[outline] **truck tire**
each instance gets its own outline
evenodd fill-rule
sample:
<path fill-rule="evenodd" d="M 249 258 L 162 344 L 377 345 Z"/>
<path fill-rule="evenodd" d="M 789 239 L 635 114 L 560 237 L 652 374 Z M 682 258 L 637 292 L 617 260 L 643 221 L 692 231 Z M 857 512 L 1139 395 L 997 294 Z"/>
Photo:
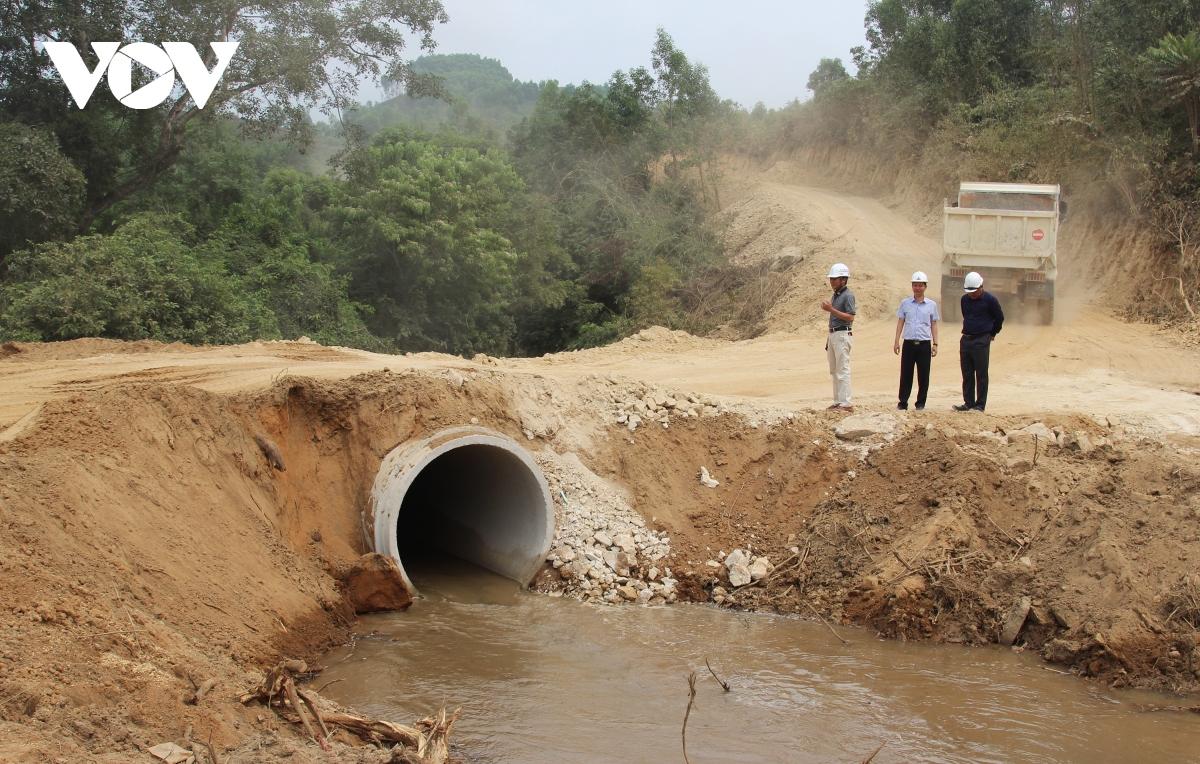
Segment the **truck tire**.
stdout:
<path fill-rule="evenodd" d="M 961 321 L 960 299 L 961 299 L 961 289 L 956 293 L 942 292 L 940 308 L 939 312 L 943 323 L 950 322 L 957 322 Z"/>
<path fill-rule="evenodd" d="M 1047 286 L 1048 296 L 1039 304 L 1039 314 L 1038 316 L 1040 325 L 1052 325 L 1054 318 L 1054 303 L 1055 299 L 1054 288 L 1055 285 L 1053 281 L 1048 281 Z"/>
<path fill-rule="evenodd" d="M 1037 309 L 1037 323 L 1044 326 L 1053 325 L 1053 302 L 1048 300 L 1038 302 Z"/>

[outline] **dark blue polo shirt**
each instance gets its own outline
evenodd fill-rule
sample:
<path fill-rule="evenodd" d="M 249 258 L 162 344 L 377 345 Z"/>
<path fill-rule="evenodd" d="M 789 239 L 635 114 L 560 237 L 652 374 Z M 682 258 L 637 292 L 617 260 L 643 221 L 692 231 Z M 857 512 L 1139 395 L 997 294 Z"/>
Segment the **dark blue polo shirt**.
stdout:
<path fill-rule="evenodd" d="M 1000 332 L 1004 321 L 1004 316 L 998 299 L 990 293 L 986 292 L 978 299 L 972 299 L 969 294 L 964 294 L 961 299 L 961 311 L 963 318 L 963 324 L 962 333 L 970 335 L 988 334 L 995 335 Z"/>

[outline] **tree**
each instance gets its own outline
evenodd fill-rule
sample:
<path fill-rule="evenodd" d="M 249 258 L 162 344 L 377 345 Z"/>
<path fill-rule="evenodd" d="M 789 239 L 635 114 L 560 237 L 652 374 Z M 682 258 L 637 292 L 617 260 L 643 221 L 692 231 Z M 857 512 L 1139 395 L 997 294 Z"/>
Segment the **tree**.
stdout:
<path fill-rule="evenodd" d="M 420 83 L 402 57 L 408 32 L 417 36 L 421 49 L 432 50 L 434 25 L 448 20 L 439 0 L 269 0 L 257 4 L 204 0 L 183 4 L 168 0 L 136 0 L 126 3 L 77 3 L 66 0 L 16 0 L 0 7 L 0 109 L 11 119 L 49 126 L 88 179 L 88 199 L 82 222 L 83 229 L 111 205 L 148 186 L 174 163 L 187 139 L 190 122 L 220 114 L 235 115 L 247 131 L 262 133 L 281 131 L 301 141 L 309 134 L 309 110 L 337 113 L 349 106 L 361 79 Z M 100 91 L 82 112 L 75 107 L 39 42 L 47 39 L 73 42 L 90 67 L 96 64 L 87 41 L 190 41 L 210 68 L 216 63 L 211 41 L 238 41 L 240 46 L 203 111 L 182 88 L 160 107 L 142 111 L 127 109 Z"/>
<path fill-rule="evenodd" d="M 15 123 L 0 123 L 0 264 L 13 249 L 65 236 L 72 232 L 83 202 L 84 180 L 82 173 L 62 154 L 55 139 L 41 131 Z"/>
<path fill-rule="evenodd" d="M 651 54 L 653 71 L 657 80 L 658 104 L 662 112 L 673 164 L 678 162 L 678 155 L 696 147 L 702 122 L 714 114 L 719 101 L 709 82 L 707 68 L 701 64 L 692 63 L 663 28 L 659 28 Z"/>
<path fill-rule="evenodd" d="M 866 28 L 867 49 L 856 51 L 855 58 L 860 70 L 884 77 L 898 90 L 930 88 L 947 104 L 959 101 L 973 103 L 1000 84 L 1028 84 L 1032 77 L 1033 32 L 1039 4 L 1036 0 L 873 0 L 867 5 Z"/>
<path fill-rule="evenodd" d="M 850 78 L 840 58 L 822 58 L 817 67 L 809 76 L 806 88 L 813 92 L 815 97 L 820 97 L 822 91 L 833 83 Z"/>
<path fill-rule="evenodd" d="M 348 155 L 342 167 L 346 177 L 346 197 L 330 211 L 337 239 L 353 255 L 344 265 L 352 277 L 352 297 L 376 308 L 368 323 L 374 334 L 409 350 L 437 350 L 465 354 L 510 352 L 516 328 L 511 307 L 517 298 L 516 279 L 522 257 L 504 231 L 514 214 L 514 200 L 524 195 L 524 184 L 501 153 L 392 128 L 380 133 L 369 145 Z"/>
<path fill-rule="evenodd" d="M 1188 120 L 1192 153 L 1196 154 L 1200 146 L 1200 38 L 1194 30 L 1183 37 L 1168 33 L 1158 44 L 1147 51 L 1147 55 L 1153 66 L 1165 95 L 1169 100 L 1183 105 Z"/>

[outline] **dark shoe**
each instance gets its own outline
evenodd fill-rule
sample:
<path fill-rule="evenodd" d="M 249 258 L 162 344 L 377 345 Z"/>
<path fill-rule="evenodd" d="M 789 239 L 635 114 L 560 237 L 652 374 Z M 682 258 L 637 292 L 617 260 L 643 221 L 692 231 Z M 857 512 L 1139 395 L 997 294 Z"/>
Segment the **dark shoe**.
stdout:
<path fill-rule="evenodd" d="M 898 411 L 899 410 L 907 410 L 908 408 L 908 404 L 903 402 L 899 402 L 897 406 Z"/>
<path fill-rule="evenodd" d="M 975 407 L 964 404 L 959 405 L 954 405 L 953 408 L 956 411 L 963 412 L 972 410 Z"/>
<path fill-rule="evenodd" d="M 920 411 L 925 409 L 925 404 L 921 403 L 919 403 L 915 405 L 915 410 Z"/>
<path fill-rule="evenodd" d="M 982 412 L 986 411 L 985 410 L 985 407 L 981 405 L 978 405 L 971 407 L 971 410 Z"/>

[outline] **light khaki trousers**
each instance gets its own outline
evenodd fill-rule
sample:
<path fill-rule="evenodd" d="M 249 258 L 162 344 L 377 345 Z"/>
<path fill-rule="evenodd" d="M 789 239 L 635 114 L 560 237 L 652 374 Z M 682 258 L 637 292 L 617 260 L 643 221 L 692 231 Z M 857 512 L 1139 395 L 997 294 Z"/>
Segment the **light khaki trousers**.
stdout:
<path fill-rule="evenodd" d="M 850 357 L 853 341 L 850 331 L 829 332 L 827 343 L 827 356 L 832 383 L 834 403 L 843 406 L 851 406 Z"/>

